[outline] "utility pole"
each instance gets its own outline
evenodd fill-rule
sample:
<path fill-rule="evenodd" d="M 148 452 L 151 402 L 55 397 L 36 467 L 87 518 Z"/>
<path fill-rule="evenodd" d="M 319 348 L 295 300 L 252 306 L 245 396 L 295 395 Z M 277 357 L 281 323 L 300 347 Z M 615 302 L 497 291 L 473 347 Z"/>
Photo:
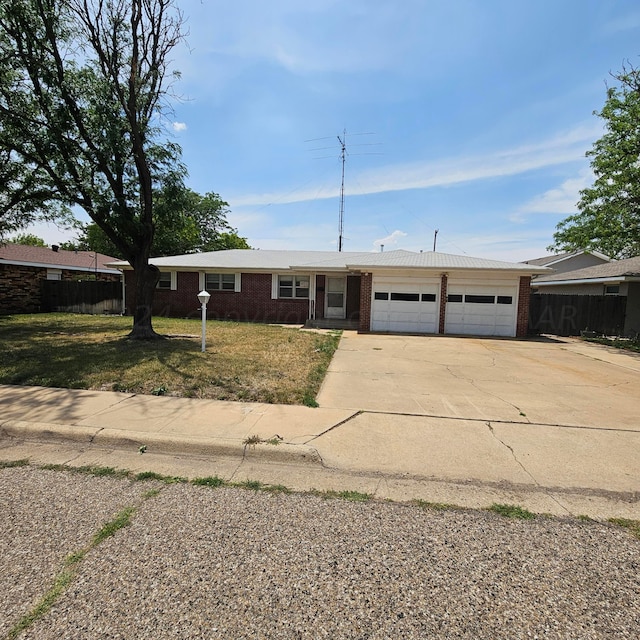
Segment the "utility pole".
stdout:
<path fill-rule="evenodd" d="M 337 138 L 340 144 L 341 150 L 340 154 L 342 167 L 342 174 L 340 194 L 339 217 L 339 228 L 338 247 L 338 251 L 341 252 L 343 248 L 344 215 L 344 193 L 345 171 L 346 147 L 346 128 L 343 132 L 342 139 L 338 134 Z"/>

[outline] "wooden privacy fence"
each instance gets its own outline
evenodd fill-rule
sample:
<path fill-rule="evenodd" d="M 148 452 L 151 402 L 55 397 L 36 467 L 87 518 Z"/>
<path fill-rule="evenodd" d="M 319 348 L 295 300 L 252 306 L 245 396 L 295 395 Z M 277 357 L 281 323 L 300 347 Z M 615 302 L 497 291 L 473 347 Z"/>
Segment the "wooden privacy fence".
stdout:
<path fill-rule="evenodd" d="M 529 320 L 529 334 L 536 334 L 546 333 L 562 336 L 571 336 L 580 335 L 581 331 L 588 330 L 607 335 L 621 335 L 625 324 L 626 304 L 627 300 L 625 296 L 569 295 L 541 294 L 537 293 L 531 295 Z"/>
<path fill-rule="evenodd" d="M 43 280 L 41 293 L 42 299 L 42 310 L 46 312 L 56 311 L 89 314 L 120 314 L 122 310 L 122 284 L 118 282 L 92 281 L 65 281 Z"/>

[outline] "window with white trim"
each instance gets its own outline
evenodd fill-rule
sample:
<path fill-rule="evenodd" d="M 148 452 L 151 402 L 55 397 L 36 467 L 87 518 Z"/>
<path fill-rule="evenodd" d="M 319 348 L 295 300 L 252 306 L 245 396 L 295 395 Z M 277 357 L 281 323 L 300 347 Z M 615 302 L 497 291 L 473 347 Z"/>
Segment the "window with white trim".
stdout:
<path fill-rule="evenodd" d="M 619 283 L 615 285 L 605 285 L 604 290 L 604 294 L 607 295 L 619 295 L 620 289 Z"/>
<path fill-rule="evenodd" d="M 157 289 L 170 290 L 177 290 L 177 276 L 176 272 L 164 272 L 160 271 L 160 278 L 157 285 Z"/>
<path fill-rule="evenodd" d="M 278 275 L 278 298 L 309 299 L 309 294 L 310 280 L 309 276 L 291 275 Z"/>
<path fill-rule="evenodd" d="M 47 270 L 46 279 L 49 280 L 54 280 L 58 281 L 62 280 L 62 269 L 48 268 Z"/>
<path fill-rule="evenodd" d="M 236 273 L 205 273 L 205 289 L 208 291 L 229 291 L 234 292 L 236 289 Z"/>

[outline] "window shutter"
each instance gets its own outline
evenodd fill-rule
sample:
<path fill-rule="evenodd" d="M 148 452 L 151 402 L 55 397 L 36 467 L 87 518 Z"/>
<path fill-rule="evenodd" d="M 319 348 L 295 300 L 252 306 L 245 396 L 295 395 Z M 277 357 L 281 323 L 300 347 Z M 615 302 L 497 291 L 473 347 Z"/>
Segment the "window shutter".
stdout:
<path fill-rule="evenodd" d="M 235 293 L 241 292 L 241 273 L 235 273 L 235 285 L 234 292 L 237 292 Z"/>

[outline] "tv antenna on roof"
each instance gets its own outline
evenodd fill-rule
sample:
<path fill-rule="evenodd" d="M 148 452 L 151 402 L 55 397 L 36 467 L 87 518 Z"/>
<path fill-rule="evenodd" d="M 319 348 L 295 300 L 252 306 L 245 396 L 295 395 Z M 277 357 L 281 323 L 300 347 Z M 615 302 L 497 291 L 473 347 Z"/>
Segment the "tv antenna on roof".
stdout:
<path fill-rule="evenodd" d="M 346 128 L 343 132 L 342 139 L 338 134 L 337 138 L 340 144 L 341 150 L 340 155 L 341 159 L 342 173 L 340 195 L 339 222 L 338 251 L 341 252 L 343 247 L 344 217 L 344 182 L 345 170 L 346 148 Z"/>
<path fill-rule="evenodd" d="M 346 129 L 344 129 L 341 135 L 336 136 L 340 146 L 341 178 L 339 213 L 338 242 L 338 251 L 342 253 L 344 241 L 344 213 L 345 191 L 345 165 L 347 155 L 350 155 L 347 151 L 346 138 Z M 381 153 L 371 152 L 352 154 L 351 155 L 381 155 Z M 374 135 L 372 132 L 349 134 L 353 136 Z M 382 143 L 369 143 L 367 144 L 358 144 L 352 146 L 376 146 Z M 309 142 L 319 140 L 325 140 L 330 138 L 325 137 L 304 141 Z M 331 148 L 332 147 L 320 147 L 312 150 L 317 151 Z M 330 157 L 332 156 L 321 156 L 315 159 Z"/>

